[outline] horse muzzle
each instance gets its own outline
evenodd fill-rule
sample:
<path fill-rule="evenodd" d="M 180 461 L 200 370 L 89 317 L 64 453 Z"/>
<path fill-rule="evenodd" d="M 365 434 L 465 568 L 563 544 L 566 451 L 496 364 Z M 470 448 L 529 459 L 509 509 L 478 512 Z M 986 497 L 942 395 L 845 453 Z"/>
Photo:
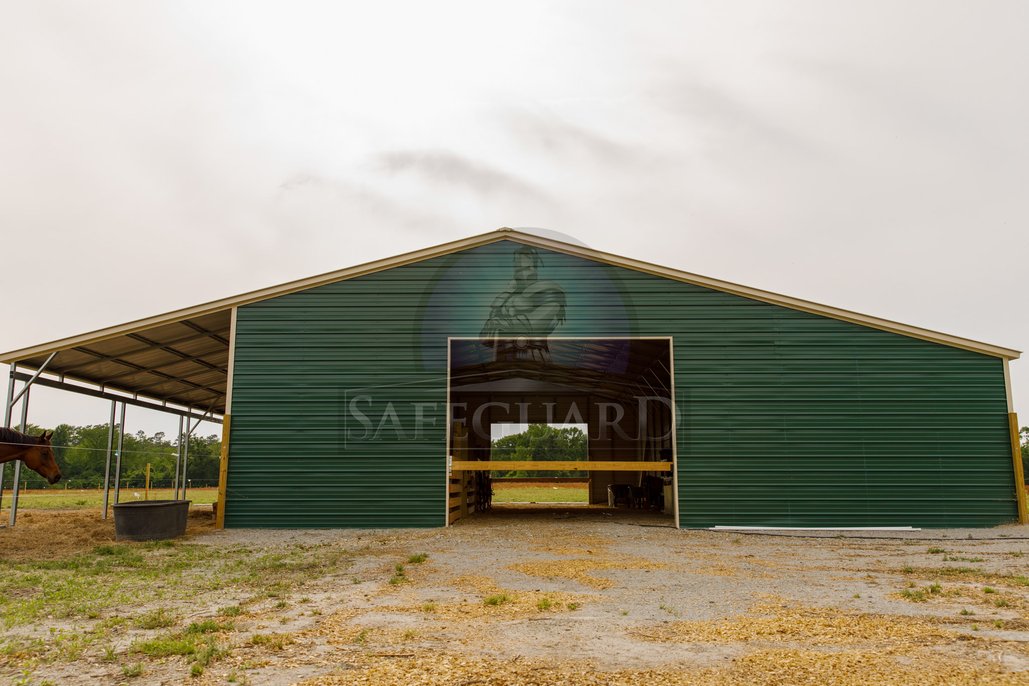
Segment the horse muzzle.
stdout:
<path fill-rule="evenodd" d="M 57 474 L 57 475 L 48 479 L 49 484 L 51 485 L 55 484 L 61 480 L 62 476 L 61 474 Z"/>

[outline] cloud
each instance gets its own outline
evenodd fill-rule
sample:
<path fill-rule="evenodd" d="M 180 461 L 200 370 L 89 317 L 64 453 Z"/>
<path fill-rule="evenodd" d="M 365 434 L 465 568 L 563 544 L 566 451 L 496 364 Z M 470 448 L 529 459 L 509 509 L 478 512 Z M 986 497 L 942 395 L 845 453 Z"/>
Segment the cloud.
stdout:
<path fill-rule="evenodd" d="M 455 153 L 439 150 L 399 150 L 381 153 L 373 157 L 373 168 L 390 175 L 413 174 L 424 180 L 446 186 L 463 188 L 484 196 L 503 194 L 531 197 L 537 200 L 544 198 L 546 194 L 532 185 L 508 173 L 471 160 Z"/>
<path fill-rule="evenodd" d="M 815 145 L 813 140 L 801 134 L 796 122 L 792 126 L 778 121 L 770 107 L 752 104 L 734 94 L 727 88 L 719 87 L 680 74 L 649 92 L 650 99 L 662 110 L 689 123 L 693 127 L 700 127 L 709 142 L 717 145 L 734 144 L 753 146 L 784 152 L 821 156 L 825 153 Z"/>
<path fill-rule="evenodd" d="M 514 109 L 501 112 L 501 119 L 508 129 L 520 140 L 554 157 L 565 157 L 571 155 L 585 155 L 602 163 L 623 165 L 638 161 L 648 155 L 639 146 L 634 147 L 580 125 L 575 124 L 555 114 L 528 111 L 524 109 Z"/>

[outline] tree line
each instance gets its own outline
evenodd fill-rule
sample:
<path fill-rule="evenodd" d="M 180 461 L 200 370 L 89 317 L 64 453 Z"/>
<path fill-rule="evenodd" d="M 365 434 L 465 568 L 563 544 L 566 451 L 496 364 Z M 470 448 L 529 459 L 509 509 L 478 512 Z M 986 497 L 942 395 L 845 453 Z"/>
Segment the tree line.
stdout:
<path fill-rule="evenodd" d="M 1021 451 L 1025 481 L 1029 485 L 1029 426 L 1020 427 L 1020 437 Z"/>
<path fill-rule="evenodd" d="M 103 483 L 107 442 L 109 428 L 107 424 L 80 426 L 61 424 L 54 428 L 53 449 L 63 477 L 57 488 L 100 488 Z M 492 460 L 587 460 L 587 437 L 579 428 L 560 428 L 542 424 L 531 424 L 526 431 L 492 441 Z M 135 434 L 126 433 L 123 442 L 122 469 L 122 484 L 126 487 L 143 487 L 146 463 L 151 463 L 151 487 L 169 487 L 173 482 L 178 444 L 177 436 L 169 439 L 163 431 L 150 435 L 138 430 Z M 217 485 L 220 456 L 220 438 L 216 435 L 200 436 L 194 435 L 189 438 L 188 463 L 188 478 L 193 486 Z M 497 477 L 540 477 L 581 476 L 582 472 L 566 471 L 518 471 L 495 471 Z M 46 480 L 26 468 L 21 471 L 23 485 L 29 488 L 48 488 Z M 1023 464 L 1029 469 L 1029 427 L 1021 427 L 1020 433 Z M 30 424 L 27 432 L 38 436 L 44 429 Z M 114 432 L 114 446 L 118 444 L 117 427 Z M 112 480 L 115 461 L 112 455 Z"/>
<path fill-rule="evenodd" d="M 28 469 L 21 469 L 21 481 L 26 488 L 100 488 L 103 484 L 109 427 L 105 424 L 81 426 L 62 424 L 54 428 L 52 443 L 56 460 L 62 472 L 62 481 L 52 487 L 40 476 Z M 162 431 L 150 435 L 138 430 L 135 434 L 126 432 L 123 439 L 121 478 L 122 487 L 140 488 L 144 486 L 146 465 L 151 464 L 151 487 L 169 487 L 173 484 L 179 444 L 177 435 L 170 438 Z M 189 437 L 187 477 L 193 487 L 217 485 L 220 456 L 220 437 L 216 435 L 203 436 L 193 435 Z M 111 482 L 113 486 L 118 430 L 115 426 L 111 470 Z M 44 428 L 30 424 L 26 431 L 31 435 L 40 435 Z M 7 470 L 5 486 L 9 484 L 11 471 Z"/>
<path fill-rule="evenodd" d="M 535 460 L 539 461 L 554 460 L 588 460 L 587 437 L 582 430 L 576 427 L 561 428 L 544 424 L 529 424 L 526 431 L 496 439 L 491 441 L 491 460 Z M 573 477 L 584 476 L 583 472 L 567 470 L 552 471 L 534 470 L 499 471 L 493 472 L 494 477 Z"/>

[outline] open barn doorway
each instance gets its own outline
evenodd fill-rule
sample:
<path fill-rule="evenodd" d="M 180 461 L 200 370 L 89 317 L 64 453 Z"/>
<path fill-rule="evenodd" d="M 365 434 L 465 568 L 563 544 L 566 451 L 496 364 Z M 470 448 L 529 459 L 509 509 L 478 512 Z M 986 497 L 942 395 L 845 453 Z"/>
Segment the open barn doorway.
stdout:
<path fill-rule="evenodd" d="M 449 339 L 448 390 L 449 406 L 447 492 L 447 524 L 472 515 L 538 513 L 542 510 L 574 510 L 576 515 L 641 519 L 675 526 L 678 520 L 675 480 L 676 450 L 671 338 L 661 337 L 633 338 L 567 338 L 523 339 Z"/>
<path fill-rule="evenodd" d="M 589 425 L 584 423 L 498 423 L 490 424 L 491 442 L 490 461 L 537 460 L 585 461 L 589 458 Z M 527 468 L 494 470 L 489 473 L 493 492 L 492 502 L 496 504 L 514 504 L 531 505 L 548 504 L 581 505 L 589 502 L 589 471 L 570 469 L 542 470 L 528 464 Z"/>

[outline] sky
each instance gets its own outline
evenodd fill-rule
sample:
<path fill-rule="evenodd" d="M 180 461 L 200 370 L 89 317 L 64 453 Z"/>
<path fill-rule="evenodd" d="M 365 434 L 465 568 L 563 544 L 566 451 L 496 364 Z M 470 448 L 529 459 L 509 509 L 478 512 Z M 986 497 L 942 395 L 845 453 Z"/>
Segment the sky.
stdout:
<path fill-rule="evenodd" d="M 437 2 L 54 2 L 8 3 L 0 27 L 0 350 L 10 350 L 507 226 L 550 228 L 597 249 L 1017 349 L 1029 346 L 1027 259 L 1029 237 L 1029 4 L 1022 1 L 709 2 Z M 106 422 L 109 404 L 41 389 L 34 393 L 29 420 L 41 424 Z M 127 430 L 172 431 L 177 419 L 129 407 Z M 1011 364 L 1016 408 L 1029 420 L 1029 361 Z"/>

